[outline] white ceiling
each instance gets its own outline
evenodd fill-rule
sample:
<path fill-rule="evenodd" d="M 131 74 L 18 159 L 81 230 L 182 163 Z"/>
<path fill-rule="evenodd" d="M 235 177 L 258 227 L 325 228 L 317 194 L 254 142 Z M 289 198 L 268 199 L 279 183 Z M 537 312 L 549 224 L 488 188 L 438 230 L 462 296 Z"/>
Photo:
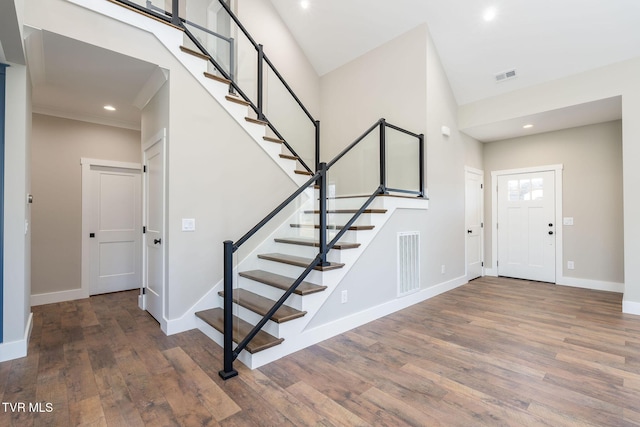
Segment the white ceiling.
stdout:
<path fill-rule="evenodd" d="M 146 62 L 46 31 L 30 30 L 27 38 L 26 47 L 30 73 L 33 87 L 32 96 L 33 112 L 40 113 L 133 129 L 140 129 L 140 120 L 139 95 L 158 67 Z M 112 105 L 117 111 L 107 111 L 102 107 Z"/>
<path fill-rule="evenodd" d="M 423 23 L 427 24 L 458 103 L 462 105 L 515 90 L 640 56 L 640 0 L 393 0 L 309 0 L 310 6 L 306 9 L 300 8 L 300 0 L 270 0 L 298 41 L 318 73 L 322 75 Z M 613 119 L 610 108 L 612 103 L 608 101 L 577 110 L 565 109 L 537 117 L 524 118 L 485 127 L 481 131 L 465 130 L 471 135 L 484 141 L 503 139 L 505 135 L 516 136 L 555 129 L 565 123 L 576 123 L 575 114 L 588 111 L 591 124 Z M 514 80 L 495 83 L 495 74 L 516 68 L 518 76 Z M 492 22 L 485 22 L 482 15 L 490 7 L 495 7 L 497 14 Z M 524 131 L 521 123 L 537 119 L 535 130 Z"/>

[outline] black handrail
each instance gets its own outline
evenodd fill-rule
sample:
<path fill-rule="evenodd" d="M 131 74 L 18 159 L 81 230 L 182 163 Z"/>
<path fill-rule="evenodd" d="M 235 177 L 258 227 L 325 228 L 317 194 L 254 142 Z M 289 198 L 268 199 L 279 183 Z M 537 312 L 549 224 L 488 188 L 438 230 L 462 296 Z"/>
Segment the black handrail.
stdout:
<path fill-rule="evenodd" d="M 259 120 L 265 121 L 276 137 L 283 141 L 283 145 L 287 148 L 307 172 L 313 172 L 313 170 L 302 158 L 264 114 L 262 102 L 264 89 L 263 80 L 263 62 L 268 65 L 311 122 L 315 129 L 315 162 L 316 170 L 320 158 L 319 121 L 314 118 L 263 51 L 262 46 L 258 44 L 226 3 L 222 0 L 218 0 L 229 16 L 248 39 L 258 53 L 258 106 L 254 103 L 246 93 L 242 91 L 235 81 L 233 65 L 233 51 L 231 47 L 231 69 L 229 74 L 224 69 L 197 39 L 185 25 L 185 22 L 199 29 L 204 28 L 189 21 L 184 20 L 179 17 L 179 0 L 172 0 L 172 12 L 159 13 L 155 10 L 162 10 L 156 6 L 146 7 L 142 6 L 130 0 L 114 0 L 135 10 L 152 16 L 182 29 L 189 38 L 195 45 L 209 60 L 222 77 L 230 82 L 230 91 L 238 93 L 249 105 L 256 114 Z M 226 40 L 226 37 L 210 31 L 204 30 L 216 36 Z M 232 38 L 230 44 L 235 43 Z"/>
<path fill-rule="evenodd" d="M 366 210 L 376 197 L 390 191 L 417 194 L 419 198 L 424 198 L 424 135 L 411 132 L 397 126 L 387 123 L 384 118 L 380 119 L 328 163 L 320 163 L 317 172 L 304 184 L 234 244 L 230 239 L 224 242 L 224 336 L 224 356 L 223 369 L 218 373 L 224 380 L 237 375 L 237 371 L 233 369 L 233 362 L 300 284 L 314 268 L 328 264 L 326 258 L 328 253 Z M 304 191 L 315 182 L 319 187 L 319 252 L 313 260 L 271 308 L 244 338 L 233 349 L 232 304 L 233 285 L 232 264 L 232 257 L 234 252 L 252 236 L 272 219 Z M 336 235 L 327 243 L 326 233 L 327 229 L 327 171 L 376 129 L 380 131 L 380 184 Z M 390 189 L 385 186 L 386 164 L 386 131 L 387 127 L 417 138 L 419 142 L 419 159 L 420 187 L 418 191 L 399 189 Z"/>

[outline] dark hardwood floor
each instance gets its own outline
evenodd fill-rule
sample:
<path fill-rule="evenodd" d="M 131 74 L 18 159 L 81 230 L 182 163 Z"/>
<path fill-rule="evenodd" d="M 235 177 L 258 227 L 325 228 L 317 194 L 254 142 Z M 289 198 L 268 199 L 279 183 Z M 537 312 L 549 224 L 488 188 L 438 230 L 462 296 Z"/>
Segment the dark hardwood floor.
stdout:
<path fill-rule="evenodd" d="M 625 426 L 640 425 L 640 317 L 621 314 L 621 295 L 517 280 L 487 277 L 336 337 L 250 372 L 238 362 L 239 376 L 224 383 L 216 373 L 221 367 L 222 350 L 197 330 L 166 337 L 146 311 L 138 310 L 136 292 L 109 294 L 76 301 L 33 307 L 34 325 L 27 357 L 0 364 L 0 426 L 331 426 L 481 426 Z M 20 401 L 26 404 L 26 411 L 12 411 Z"/>

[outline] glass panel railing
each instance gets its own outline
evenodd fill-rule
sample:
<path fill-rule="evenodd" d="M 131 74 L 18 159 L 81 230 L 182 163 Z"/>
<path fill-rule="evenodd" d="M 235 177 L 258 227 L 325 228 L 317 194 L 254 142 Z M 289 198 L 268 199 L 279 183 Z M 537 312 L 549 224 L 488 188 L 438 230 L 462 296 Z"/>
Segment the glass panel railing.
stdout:
<path fill-rule="evenodd" d="M 388 191 L 393 192 L 409 192 L 420 193 L 421 182 L 420 181 L 421 172 L 419 159 L 421 155 L 420 144 L 420 139 L 413 135 L 387 126 L 385 137 L 386 169 L 386 186 Z"/>
<path fill-rule="evenodd" d="M 231 19 L 219 0 L 191 0 L 186 3 L 184 19 L 184 24 L 194 36 L 198 42 L 223 70 L 229 77 L 235 78 L 236 65 L 235 60 L 235 41 L 233 37 Z M 197 45 L 185 36 L 185 45 L 197 49 Z M 216 73 L 214 65 L 209 63 L 209 72 Z"/>
<path fill-rule="evenodd" d="M 273 70 L 268 67 L 265 70 L 265 90 L 263 110 L 268 120 L 284 138 L 290 146 L 311 170 L 315 171 L 315 126 L 288 91 Z"/>
<path fill-rule="evenodd" d="M 239 94 L 251 102 L 255 112 L 255 118 L 267 119 L 271 126 L 271 136 L 283 139 L 289 145 L 286 149 L 302 159 L 303 169 L 315 172 L 316 134 L 316 122 L 274 66 L 267 57 L 271 45 L 261 48 L 240 23 L 219 0 L 190 0 L 187 4 L 185 26 L 194 39 L 187 34 L 184 39 L 188 47 L 202 47 L 213 59 L 218 67 L 211 67 L 209 71 L 231 79 L 237 86 Z"/>

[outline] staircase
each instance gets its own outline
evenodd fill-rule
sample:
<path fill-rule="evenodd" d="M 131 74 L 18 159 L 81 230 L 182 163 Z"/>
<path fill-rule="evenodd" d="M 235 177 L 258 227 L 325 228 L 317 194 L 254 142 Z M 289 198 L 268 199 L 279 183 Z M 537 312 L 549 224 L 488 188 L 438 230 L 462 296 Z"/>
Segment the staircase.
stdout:
<path fill-rule="evenodd" d="M 172 23 L 171 30 L 156 36 L 166 47 L 289 177 L 299 186 L 298 190 L 244 236 L 235 242 L 225 241 L 225 282 L 214 286 L 217 300 L 211 300 L 207 309 L 195 311 L 196 326 L 225 349 L 224 368 L 219 374 L 226 379 L 237 374 L 231 363 L 237 358 L 250 368 L 258 367 L 355 326 L 348 322 L 338 322 L 330 328 L 310 326 L 313 319 L 330 301 L 330 296 L 395 211 L 401 208 L 424 209 L 424 137 L 389 124 L 381 118 L 329 163 L 319 163 L 319 123 L 309 113 L 265 56 L 261 45 L 256 44 L 224 2 L 219 2 L 257 50 L 260 71 L 263 63 L 268 64 L 315 127 L 315 164 L 309 167 L 263 113 L 261 96 L 262 86 L 262 71 L 258 72 L 258 100 L 254 103 L 231 78 L 204 49 L 183 23 L 176 18 L 177 8 L 171 18 L 155 12 L 155 19 Z M 374 132 L 379 132 L 380 184 L 371 194 L 342 197 L 327 197 L 327 171 L 349 151 Z M 385 135 L 389 128 L 413 137 L 419 145 L 419 188 L 415 190 L 389 188 L 386 184 L 385 149 Z M 273 233 L 233 265 L 233 253 L 268 222 Z M 126 0 L 112 0 L 147 15 L 150 10 Z M 274 225 L 285 208 L 293 212 L 286 220 Z M 196 45 L 197 50 L 184 44 L 185 39 Z M 300 206 L 297 210 L 288 205 L 295 200 Z M 176 27 L 185 33 L 176 36 Z M 232 340 L 239 344 L 233 349 Z M 398 197 L 398 193 L 411 196 Z"/>
<path fill-rule="evenodd" d="M 236 343 L 248 334 L 251 327 L 261 319 L 312 261 L 318 250 L 318 209 L 302 207 L 250 256 L 239 265 L 236 272 L 237 286 L 233 291 L 234 313 L 234 339 Z M 387 219 L 387 208 L 366 209 L 355 225 L 348 227 L 344 240 L 339 241 L 329 253 L 328 265 L 315 267 L 313 272 L 300 284 L 286 302 L 273 316 L 247 348 L 248 354 L 240 354 L 240 360 L 248 366 L 254 368 L 276 359 L 300 347 L 296 343 L 305 332 L 305 327 L 348 270 L 347 264 L 352 265 L 362 251 L 362 242 L 368 243 L 373 239 L 375 227 L 380 227 Z M 201 320 L 199 328 L 218 343 L 222 344 L 224 331 L 223 314 L 224 291 L 219 291 L 218 307 L 197 312 L 196 316 Z M 345 223 L 358 209 L 341 208 L 328 211 L 335 216 L 335 222 L 327 226 L 330 236 L 342 228 Z M 349 205 L 362 198 L 332 200 L 331 204 Z M 274 348 L 290 340 L 285 351 Z"/>

